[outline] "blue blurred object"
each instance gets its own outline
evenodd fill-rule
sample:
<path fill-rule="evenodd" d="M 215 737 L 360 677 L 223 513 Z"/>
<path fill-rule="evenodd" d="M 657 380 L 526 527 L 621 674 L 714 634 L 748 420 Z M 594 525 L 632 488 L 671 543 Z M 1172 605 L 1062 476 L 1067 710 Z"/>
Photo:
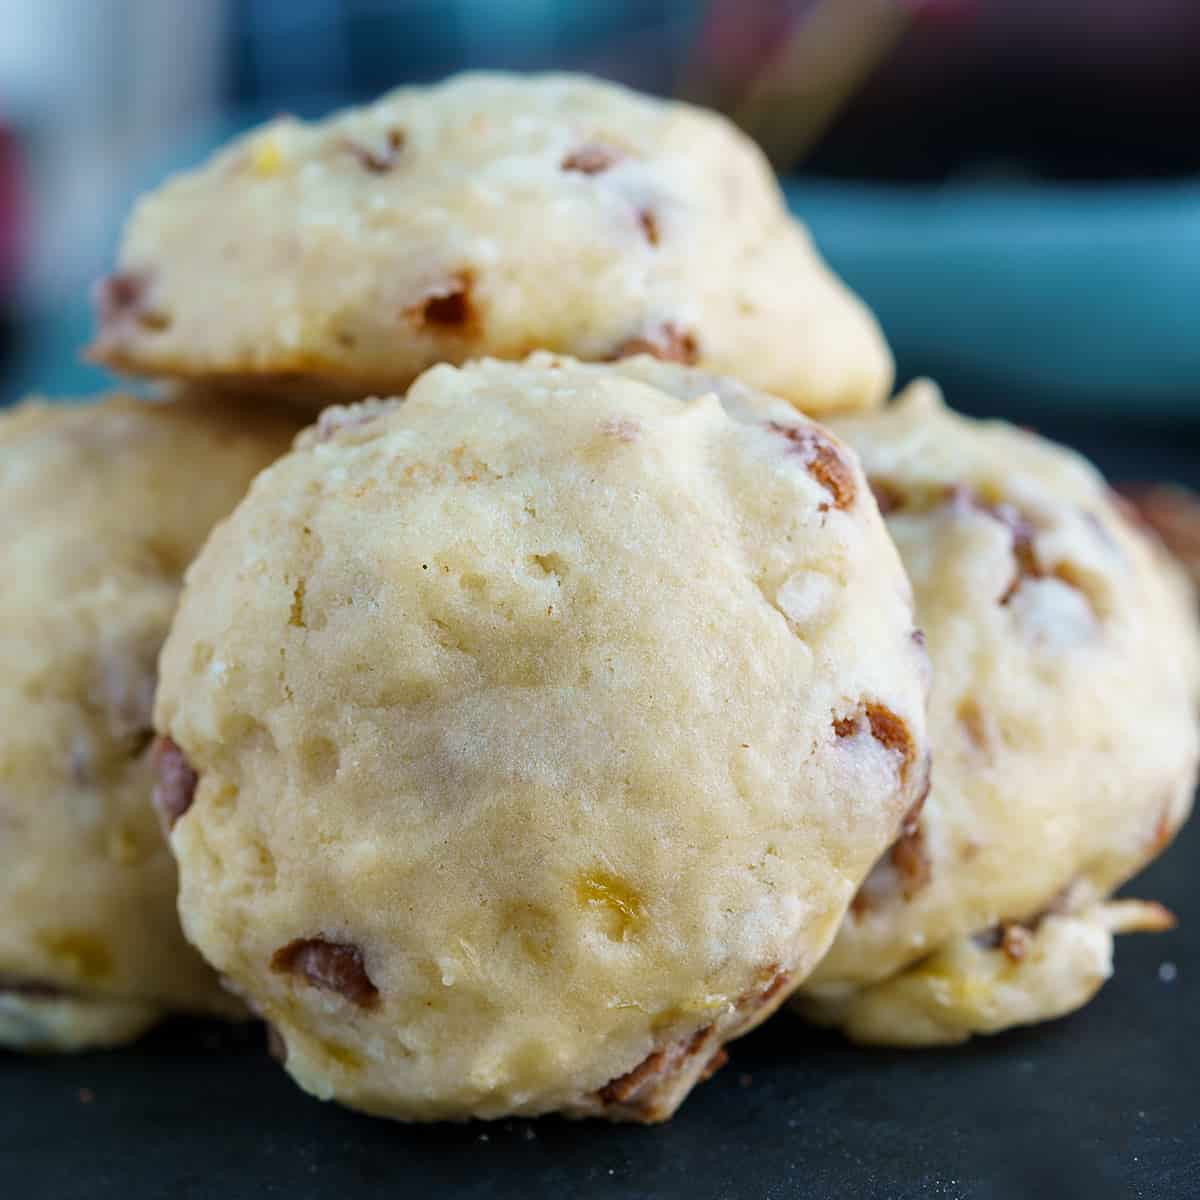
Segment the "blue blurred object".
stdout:
<path fill-rule="evenodd" d="M 1135 401 L 1141 410 L 1200 419 L 1200 184 L 1124 185 L 941 185 L 914 187 L 832 184 L 799 178 L 786 186 L 791 205 L 809 224 L 830 265 L 874 308 L 903 368 L 936 374 L 942 372 L 1053 392 L 1064 401 L 1104 412 Z"/>

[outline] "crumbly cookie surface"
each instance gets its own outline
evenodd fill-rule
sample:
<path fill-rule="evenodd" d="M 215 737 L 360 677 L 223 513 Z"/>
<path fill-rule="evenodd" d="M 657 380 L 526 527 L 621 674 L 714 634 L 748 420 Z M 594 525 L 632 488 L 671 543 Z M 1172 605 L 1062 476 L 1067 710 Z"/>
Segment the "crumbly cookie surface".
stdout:
<path fill-rule="evenodd" d="M 1113 936 L 1118 932 L 1158 931 L 1171 927 L 1174 919 L 1161 905 L 1135 900 L 1081 902 L 1046 914 L 1030 924 L 1010 923 L 973 935 L 951 938 L 917 963 L 877 983 L 849 991 L 800 997 L 802 1008 L 812 1020 L 838 1027 L 859 1042 L 912 1046 L 948 1045 L 976 1036 L 1064 1016 L 1086 1004 L 1112 974 Z"/>
<path fill-rule="evenodd" d="M 605 361 L 643 352 L 734 374 L 816 413 L 881 403 L 891 383 L 891 359 L 873 318 L 824 266 L 804 229 L 789 217 L 767 163 L 754 144 L 718 115 L 581 77 L 472 74 L 431 87 L 409 87 L 312 125 L 281 118 L 237 141 L 198 170 L 178 176 L 140 202 L 126 229 L 116 273 L 100 287 L 95 357 L 123 371 L 215 379 L 331 398 L 399 393 L 430 364 L 489 356 L 511 359 L 542 349 Z"/>
<path fill-rule="evenodd" d="M 538 354 L 522 365 L 494 361 L 429 370 L 402 402 L 332 410 L 257 482 L 194 564 L 164 656 L 156 719 L 168 762 L 187 763 L 197 784 L 177 789 L 172 845 L 181 866 L 181 911 L 190 939 L 278 1030 L 291 1074 L 311 1093 L 407 1120 L 561 1112 L 643 1121 L 667 1118 L 695 1081 L 719 1064 L 721 1043 L 764 1018 L 822 955 L 854 891 L 923 789 L 925 655 L 913 636 L 909 589 L 852 452 L 789 406 L 727 381 L 642 358 L 604 368 Z"/>
<path fill-rule="evenodd" d="M 1157 907 L 1111 909 L 1100 902 L 1168 843 L 1190 810 L 1195 782 L 1200 651 L 1188 585 L 1161 548 L 1126 520 L 1096 471 L 1074 453 L 1007 425 L 972 421 L 947 411 L 933 386 L 923 381 L 877 417 L 838 421 L 835 428 L 859 453 L 911 579 L 934 670 L 929 729 L 934 758 L 932 788 L 922 813 L 867 879 L 830 953 L 810 980 L 800 1005 L 866 1041 L 946 1041 L 1060 1014 L 1083 1003 L 1107 975 L 1112 929 L 1157 925 Z"/>
<path fill-rule="evenodd" d="M 262 410 L 243 418 L 207 395 L 159 403 L 116 397 L 79 405 L 28 403 L 0 415 L 0 548 L 6 568 L 0 611 L 0 1044 L 27 1049 L 75 1049 L 127 1040 L 171 1009 L 226 1011 L 232 1006 L 209 969 L 183 939 L 175 910 L 176 871 L 151 805 L 152 708 L 157 657 L 181 587 L 184 568 L 213 524 L 233 507 L 255 472 L 285 448 L 296 425 Z"/>

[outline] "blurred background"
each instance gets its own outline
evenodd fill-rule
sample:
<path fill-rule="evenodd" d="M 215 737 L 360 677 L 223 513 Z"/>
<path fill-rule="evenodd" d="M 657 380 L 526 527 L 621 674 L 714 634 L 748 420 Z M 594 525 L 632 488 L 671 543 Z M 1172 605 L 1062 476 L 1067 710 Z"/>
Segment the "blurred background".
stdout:
<path fill-rule="evenodd" d="M 578 69 L 723 108 L 761 140 L 781 172 L 789 198 L 836 270 L 874 307 L 897 354 L 901 379 L 929 372 L 969 411 L 996 411 L 1047 429 L 1133 425 L 1165 432 L 1180 450 L 1200 446 L 1200 8 L 1195 0 L 254 0 L 0 0 L 0 400 L 34 389 L 76 394 L 104 381 L 77 358 L 90 329 L 86 290 L 110 261 L 123 214 L 136 194 L 248 124 L 283 110 L 311 116 L 407 81 L 429 80 L 471 66 Z"/>

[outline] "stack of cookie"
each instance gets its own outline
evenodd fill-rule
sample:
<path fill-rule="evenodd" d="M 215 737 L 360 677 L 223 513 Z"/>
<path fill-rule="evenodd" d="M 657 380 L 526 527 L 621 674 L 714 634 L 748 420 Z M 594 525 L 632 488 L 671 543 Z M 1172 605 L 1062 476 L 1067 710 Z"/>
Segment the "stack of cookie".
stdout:
<path fill-rule="evenodd" d="M 1025 432 L 954 416 L 926 382 L 889 404 L 891 359 L 870 314 L 824 268 L 755 147 L 717 116 L 575 77 L 467 76 L 312 124 L 276 120 L 142 201 L 129 221 L 117 271 L 100 287 L 96 359 L 166 383 L 158 399 L 17 410 L 0 429 L 7 549 L 24 566 L 8 599 L 0 763 L 0 1041 L 29 1048 L 68 1048 L 127 1040 L 167 1011 L 248 1009 L 267 1020 L 285 1067 L 310 1093 L 404 1120 L 549 1113 L 661 1121 L 724 1059 L 723 1046 L 785 1002 L 864 1041 L 930 1044 L 1054 1016 L 1082 1004 L 1110 972 L 1112 932 L 1168 924 L 1160 906 L 1109 896 L 1168 841 L 1189 812 L 1196 769 L 1200 650 L 1188 584 L 1160 547 L 1128 522 L 1086 462 Z M 149 825 L 152 760 L 165 842 Z"/>

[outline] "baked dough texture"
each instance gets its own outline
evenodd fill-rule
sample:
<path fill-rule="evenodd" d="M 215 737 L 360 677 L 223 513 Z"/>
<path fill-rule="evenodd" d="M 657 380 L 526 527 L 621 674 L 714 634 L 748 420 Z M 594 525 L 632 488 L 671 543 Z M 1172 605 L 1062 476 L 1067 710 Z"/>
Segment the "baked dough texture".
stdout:
<path fill-rule="evenodd" d="M 171 1010 L 227 1012 L 236 1007 L 180 932 L 175 910 L 176 870 L 151 806 L 152 707 L 156 660 L 182 584 L 182 571 L 214 523 L 232 508 L 257 470 L 286 448 L 296 424 L 260 408 L 246 416 L 207 396 L 155 402 L 116 396 L 80 405 L 29 402 L 0 415 L 0 552 L 6 568 L 0 596 L 0 1045 L 32 1050 L 72 1050 L 129 1040 Z"/>
<path fill-rule="evenodd" d="M 1113 931 L 1164 928 L 1172 919 L 1158 904 L 1105 901 L 1112 891 L 1164 848 L 1189 813 L 1196 776 L 1200 653 L 1189 585 L 1159 544 L 1125 518 L 1097 472 L 1078 455 L 1010 425 L 966 419 L 945 409 L 935 387 L 923 380 L 878 416 L 836 422 L 837 432 L 858 451 L 911 579 L 934 670 L 929 726 L 934 756 L 932 788 L 922 812 L 861 888 L 833 948 L 798 998 L 801 1009 L 863 1041 L 905 1044 L 948 1042 L 1062 1014 L 1086 1002 L 1110 972 Z"/>
<path fill-rule="evenodd" d="M 353 398 L 402 392 L 427 366 L 485 356 L 517 360 L 538 348 L 601 361 L 642 353 L 728 372 L 815 413 L 881 404 L 891 386 L 892 360 L 872 315 L 825 267 L 804 228 L 791 218 L 765 158 L 731 123 L 714 113 L 574 75 L 468 74 L 432 86 L 400 88 L 372 104 L 310 124 L 282 117 L 236 141 L 201 168 L 175 177 L 139 202 L 126 229 L 116 272 L 98 288 L 99 326 L 93 356 L 121 371 L 209 379 L 256 389 L 278 385 L 293 397 Z"/>
<path fill-rule="evenodd" d="M 520 365 L 491 360 L 426 372 L 403 401 L 329 410 L 293 453 L 265 471 L 190 569 L 180 612 L 164 650 L 156 719 L 167 761 L 188 762 L 199 784 L 180 798 L 171 842 L 181 868 L 181 911 L 188 936 L 281 1035 L 287 1068 L 310 1093 L 394 1118 L 429 1119 L 559 1112 L 638 1121 L 665 1120 L 699 1078 L 719 1065 L 721 1044 L 766 1017 L 824 953 L 855 890 L 925 786 L 925 653 L 913 636 L 909 587 L 852 452 L 789 406 L 733 383 L 644 357 L 599 367 L 541 354 Z"/>

